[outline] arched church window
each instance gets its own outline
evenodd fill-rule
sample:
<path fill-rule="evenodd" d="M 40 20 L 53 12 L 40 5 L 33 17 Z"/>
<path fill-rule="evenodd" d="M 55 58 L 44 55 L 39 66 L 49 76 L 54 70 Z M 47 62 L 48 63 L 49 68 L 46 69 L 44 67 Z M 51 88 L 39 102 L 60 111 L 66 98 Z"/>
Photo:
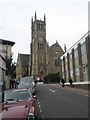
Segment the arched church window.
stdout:
<path fill-rule="evenodd" d="M 59 52 L 57 50 L 54 54 L 54 59 L 58 59 L 59 55 Z"/>
<path fill-rule="evenodd" d="M 60 66 L 60 62 L 59 53 L 57 50 L 54 55 L 55 67 L 56 67 Z"/>
<path fill-rule="evenodd" d="M 40 22 L 39 24 L 39 31 L 40 29 Z"/>
<path fill-rule="evenodd" d="M 37 25 L 37 32 L 38 30 L 38 23 Z"/>
<path fill-rule="evenodd" d="M 42 29 L 42 23 L 41 25 L 41 31 Z"/>

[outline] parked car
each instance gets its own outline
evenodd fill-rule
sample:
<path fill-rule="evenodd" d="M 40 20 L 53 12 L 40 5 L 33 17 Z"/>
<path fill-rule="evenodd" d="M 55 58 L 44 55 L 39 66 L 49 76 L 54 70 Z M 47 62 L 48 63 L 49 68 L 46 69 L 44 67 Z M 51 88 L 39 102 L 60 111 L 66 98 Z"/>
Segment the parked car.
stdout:
<path fill-rule="evenodd" d="M 35 88 L 35 81 L 33 76 L 29 76 L 27 77 L 21 77 L 20 82 L 21 83 L 22 82 L 26 82 L 24 83 L 28 82 L 32 83 Z"/>
<path fill-rule="evenodd" d="M 20 83 L 19 83 L 18 87 L 19 89 L 22 88 L 24 89 L 25 88 L 29 89 L 31 91 L 32 95 L 36 95 L 36 91 L 35 88 L 32 83 L 28 82 L 24 83 L 26 82 L 22 82 Z"/>
<path fill-rule="evenodd" d="M 32 76 L 30 76 L 30 78 L 34 86 L 36 86 L 34 77 Z"/>
<path fill-rule="evenodd" d="M 42 79 L 38 76 L 36 80 L 36 84 L 44 84 L 44 80 Z"/>
<path fill-rule="evenodd" d="M 2 92 L 0 92 L 0 105 L 2 102 Z"/>
<path fill-rule="evenodd" d="M 33 97 L 29 90 L 27 89 L 12 89 L 14 90 L 4 91 L 3 94 L 3 100 L 2 107 L 2 111 L 0 111 L 0 119 L 2 116 L 2 120 L 5 119 L 13 119 L 11 120 L 16 119 L 19 120 L 17 119 L 24 120 L 32 120 L 30 119 L 34 120 L 37 115 L 36 101 Z"/>

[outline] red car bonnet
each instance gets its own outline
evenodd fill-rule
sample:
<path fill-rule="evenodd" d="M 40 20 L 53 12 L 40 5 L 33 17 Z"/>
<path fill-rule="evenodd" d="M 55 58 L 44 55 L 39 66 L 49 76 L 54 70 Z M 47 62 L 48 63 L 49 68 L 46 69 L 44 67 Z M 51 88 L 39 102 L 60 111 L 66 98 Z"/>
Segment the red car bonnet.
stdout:
<path fill-rule="evenodd" d="M 0 114 L 2 115 L 2 118 L 23 118 L 21 119 L 26 118 L 27 118 L 27 116 L 29 112 L 30 111 L 34 112 L 31 110 L 30 110 L 32 107 L 32 101 L 26 101 L 28 100 L 24 101 L 17 102 L 13 103 L 15 102 L 11 103 L 7 103 L 3 104 L 2 111 Z"/>

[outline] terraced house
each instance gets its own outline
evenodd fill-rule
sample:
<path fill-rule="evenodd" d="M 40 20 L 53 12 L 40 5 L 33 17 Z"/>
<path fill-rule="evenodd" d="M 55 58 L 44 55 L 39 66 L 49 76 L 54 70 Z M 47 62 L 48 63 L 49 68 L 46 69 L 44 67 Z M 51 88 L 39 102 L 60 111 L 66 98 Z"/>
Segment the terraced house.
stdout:
<path fill-rule="evenodd" d="M 29 74 L 29 70 L 30 72 L 29 67 L 30 69 L 29 65 L 30 55 L 28 54 L 22 54 L 18 53 L 17 63 L 16 72 L 16 79 L 18 79 L 23 76 L 28 76 Z"/>
<path fill-rule="evenodd" d="M 3 72 L 3 73 L 0 73 L 0 79 L 3 80 L 3 82 L 6 88 L 9 88 L 9 80 L 11 76 L 10 76 L 10 74 L 5 74 L 7 69 L 7 68 L 5 68 L 6 66 L 5 64 L 6 64 L 7 60 L 11 59 L 11 57 L 13 53 L 12 53 L 12 48 L 15 43 L 15 42 L 12 41 L 8 41 L 8 40 L 0 39 L 0 53 L 1 55 L 0 56 L 1 58 L 0 58 L 0 61 L 4 61 L 2 63 L 3 66 L 5 67 L 1 69 L 1 71 L 0 72 Z M 2 57 L 1 56 L 2 56 Z M 2 70 L 3 70 L 3 71 Z"/>
<path fill-rule="evenodd" d="M 90 31 L 87 33 L 78 41 L 63 55 L 60 57 L 61 61 L 61 69 L 60 74 L 61 72 L 61 77 L 62 77 L 67 81 L 65 82 L 69 82 L 69 79 L 72 78 L 74 82 L 87 84 L 88 82 L 89 80 L 90 82 L 90 74 L 89 76 L 90 72 Z"/>

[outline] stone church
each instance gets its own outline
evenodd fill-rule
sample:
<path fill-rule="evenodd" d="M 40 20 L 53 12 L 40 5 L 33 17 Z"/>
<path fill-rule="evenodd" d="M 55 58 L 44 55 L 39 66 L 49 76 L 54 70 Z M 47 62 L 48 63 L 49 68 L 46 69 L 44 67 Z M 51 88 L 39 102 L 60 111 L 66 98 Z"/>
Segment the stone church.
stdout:
<path fill-rule="evenodd" d="M 64 53 L 63 49 L 61 47 L 57 41 L 51 46 L 50 47 L 46 39 L 46 18 L 44 14 L 44 20 L 42 21 L 43 20 L 39 20 L 38 21 L 37 16 L 35 11 L 35 16 L 31 18 L 31 40 L 30 49 L 31 53 L 29 59 L 29 63 L 27 60 L 28 66 L 29 67 L 26 66 L 27 69 L 28 67 L 28 73 L 29 76 L 32 75 L 36 78 L 38 76 L 42 77 L 43 80 L 44 76 L 48 75 L 50 73 L 56 73 L 60 72 L 60 58 Z M 26 72 L 23 72 L 23 69 L 22 71 L 19 76 L 19 74 L 18 74 L 17 79 L 22 76 L 25 76 L 25 73 L 24 75 L 22 74 Z M 17 70 L 16 68 L 17 72 L 16 73 L 19 73 L 19 64 L 18 64 L 17 65 Z M 23 54 L 23 60 L 25 59 L 24 56 L 27 56 Z M 18 62 L 18 60 L 17 58 L 17 64 Z M 19 61 L 21 64 L 22 62 Z M 19 60 L 23 61 L 20 59 L 19 59 Z"/>
<path fill-rule="evenodd" d="M 63 49 L 60 46 L 56 40 L 56 43 L 51 46 L 50 47 L 46 39 L 46 18 L 44 14 L 44 20 L 42 21 L 43 20 L 38 20 L 37 18 L 36 11 L 35 13 L 34 20 L 32 16 L 31 23 L 31 61 L 30 74 L 36 76 L 41 76 L 39 75 L 45 76 L 50 73 L 56 73 L 60 71 L 60 55 L 61 57 L 64 53 Z"/>

